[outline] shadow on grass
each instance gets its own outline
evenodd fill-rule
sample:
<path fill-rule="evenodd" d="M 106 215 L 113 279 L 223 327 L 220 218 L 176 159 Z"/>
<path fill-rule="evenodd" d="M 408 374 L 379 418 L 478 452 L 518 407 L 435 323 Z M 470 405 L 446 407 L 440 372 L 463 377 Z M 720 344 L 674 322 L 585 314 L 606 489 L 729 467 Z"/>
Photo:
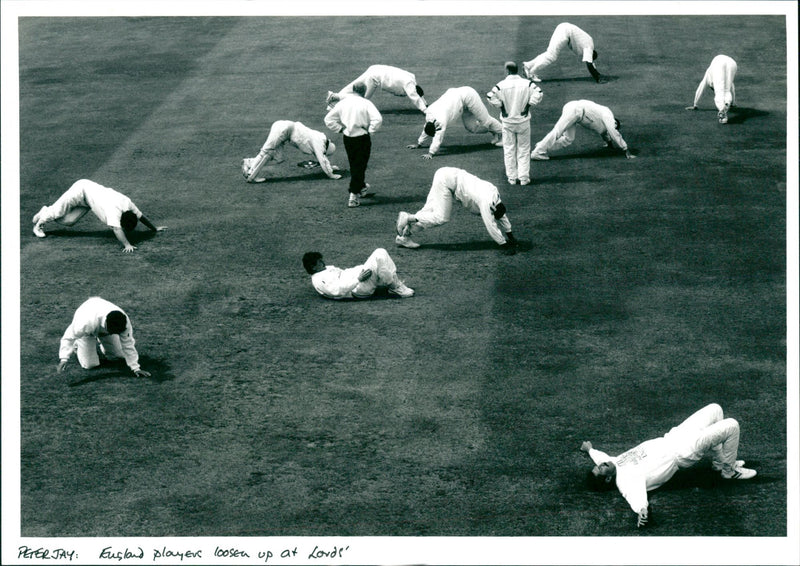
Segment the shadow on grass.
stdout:
<path fill-rule="evenodd" d="M 734 480 L 724 479 L 719 472 L 712 469 L 709 465 L 705 464 L 684 470 L 680 470 L 665 484 L 658 489 L 663 492 L 691 489 L 740 489 L 747 485 L 771 483 L 779 480 L 759 474 L 748 480 Z M 760 466 L 758 461 L 748 460 L 745 464 L 747 468 L 755 469 L 758 473 Z"/>
<path fill-rule="evenodd" d="M 388 114 L 393 115 L 419 115 L 424 116 L 424 114 L 419 110 L 415 108 L 398 108 L 396 109 L 381 109 L 380 112 L 384 115 Z"/>
<path fill-rule="evenodd" d="M 583 151 L 578 153 L 574 153 L 563 155 L 551 155 L 549 160 L 554 161 L 576 159 L 605 159 L 609 158 L 620 159 L 625 159 L 624 153 L 619 150 L 605 147 L 598 147 L 600 148 Z M 638 155 L 639 151 L 631 149 L 631 153 L 634 155 Z"/>
<path fill-rule="evenodd" d="M 582 82 L 589 82 L 595 84 L 599 84 L 594 79 L 594 78 L 587 74 L 586 76 L 581 76 L 561 78 L 543 78 L 539 84 L 555 84 L 559 83 Z M 606 82 L 612 82 L 617 80 L 620 78 L 615 75 L 607 75 L 603 74 L 602 79 Z"/>
<path fill-rule="evenodd" d="M 46 230 L 47 237 L 59 237 L 78 238 L 104 238 L 116 242 L 113 232 L 109 229 L 105 230 L 77 230 L 66 228 L 62 228 L 54 230 Z M 125 233 L 130 244 L 135 245 L 140 242 L 149 240 L 156 236 L 156 232 L 148 230 L 135 230 L 137 231 Z"/>
<path fill-rule="evenodd" d="M 426 244 L 420 244 L 419 250 L 424 250 L 428 249 L 432 250 L 451 251 L 472 251 L 495 250 L 500 251 L 500 247 L 492 240 L 475 241 L 455 243 Z M 523 253 L 529 251 L 533 248 L 532 241 L 518 240 L 517 253 Z"/>
<path fill-rule="evenodd" d="M 768 116 L 769 112 L 752 108 L 747 108 L 735 106 L 729 110 L 729 115 L 728 124 L 738 124 L 742 123 L 748 119 Z"/>
<path fill-rule="evenodd" d="M 481 144 L 459 145 L 451 145 L 442 147 L 441 151 L 437 155 L 445 156 L 450 155 L 457 155 L 473 153 L 481 151 L 494 150 L 499 151 L 502 158 L 502 149 L 488 142 Z M 435 156 L 433 160 L 437 160 Z"/>
<path fill-rule="evenodd" d="M 151 377 L 135 377 L 127 366 L 124 360 L 101 360 L 99 367 L 88 370 L 84 370 L 78 366 L 82 378 L 69 383 L 69 387 L 82 386 L 91 383 L 111 379 L 117 379 L 121 378 L 143 380 L 159 383 L 176 379 L 168 364 L 162 360 L 140 356 L 140 362 L 142 369 L 150 373 Z"/>
<path fill-rule="evenodd" d="M 305 182 L 313 180 L 328 179 L 327 175 L 320 169 L 316 169 L 315 172 L 304 175 L 280 176 L 268 177 L 265 181 L 256 183 L 245 183 L 257 187 L 261 187 L 268 186 L 272 183 L 280 182 L 284 183 L 301 182 Z M 343 176 L 343 178 L 349 175 L 348 171 L 339 170 L 334 172 Z"/>

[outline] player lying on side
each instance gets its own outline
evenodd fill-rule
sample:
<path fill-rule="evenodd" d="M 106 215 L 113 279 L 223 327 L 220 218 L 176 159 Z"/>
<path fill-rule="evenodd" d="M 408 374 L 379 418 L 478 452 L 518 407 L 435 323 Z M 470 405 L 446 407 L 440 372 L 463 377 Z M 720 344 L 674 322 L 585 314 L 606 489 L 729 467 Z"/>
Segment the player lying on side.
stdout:
<path fill-rule="evenodd" d="M 336 146 L 324 133 L 309 128 L 299 121 L 280 120 L 273 123 L 267 138 L 257 156 L 243 159 L 242 166 L 242 174 L 249 183 L 259 183 L 267 180 L 267 176 L 261 174 L 263 168 L 268 165 L 276 165 L 285 161 L 283 147 L 287 144 L 292 145 L 305 154 L 313 155 L 326 175 L 332 179 L 340 179 L 341 175 L 334 172 L 339 168 L 331 165 L 327 157 L 335 152 Z"/>
<path fill-rule="evenodd" d="M 642 527 L 648 522 L 649 508 L 647 492 L 656 489 L 668 481 L 678 470 L 691 467 L 707 456 L 711 458 L 712 466 L 725 479 L 747 480 L 756 476 L 756 471 L 744 467 L 745 461 L 737 460 L 740 431 L 738 422 L 734 419 L 724 417 L 722 408 L 717 404 L 710 404 L 692 415 L 682 423 L 661 437 L 646 441 L 614 457 L 595 449 L 589 441 L 582 442 L 581 450 L 587 453 L 595 464 L 588 477 L 593 488 L 599 490 L 611 489 L 615 485 L 637 516 L 637 526 Z"/>
<path fill-rule="evenodd" d="M 134 231 L 139 221 L 153 232 L 163 231 L 165 226 L 156 227 L 148 220 L 128 197 L 114 190 L 87 179 L 77 180 L 52 206 L 43 206 L 33 218 L 33 231 L 36 236 L 42 238 L 47 237 L 43 227 L 47 222 L 54 221 L 66 226 L 73 226 L 90 210 L 103 222 L 111 228 L 118 241 L 122 244 L 124 253 L 131 253 L 137 248 L 128 241 L 126 234 Z"/>
<path fill-rule="evenodd" d="M 141 377 L 149 377 L 150 373 L 141 369 L 133 335 L 130 320 L 123 310 L 112 303 L 99 297 L 90 297 L 75 312 L 72 321 L 60 339 L 58 373 L 62 372 L 73 352 L 77 352 L 77 358 L 82 368 L 91 369 L 100 365 L 98 348 L 105 358 L 110 360 L 123 359 L 134 375 Z"/>
<path fill-rule="evenodd" d="M 338 300 L 343 299 L 365 299 L 371 297 L 380 288 L 387 288 L 389 293 L 405 299 L 414 296 L 414 290 L 408 287 L 399 279 L 394 261 L 383 248 L 376 248 L 363 264 L 344 269 L 325 264 L 322 254 L 318 252 L 306 252 L 302 259 L 305 270 L 311 275 L 312 285 L 319 294 L 326 298 Z"/>
<path fill-rule="evenodd" d="M 475 176 L 462 169 L 451 167 L 442 167 L 436 171 L 424 208 L 411 215 L 403 210 L 399 213 L 396 226 L 397 234 L 395 241 L 398 246 L 417 249 L 420 245 L 412 239 L 413 232 L 445 224 L 450 220 L 454 200 L 462 203 L 470 212 L 481 216 L 488 233 L 506 255 L 516 254 L 517 242 L 512 232 L 511 224 L 506 214 L 506 207 L 501 201 L 498 190 L 494 185 Z"/>

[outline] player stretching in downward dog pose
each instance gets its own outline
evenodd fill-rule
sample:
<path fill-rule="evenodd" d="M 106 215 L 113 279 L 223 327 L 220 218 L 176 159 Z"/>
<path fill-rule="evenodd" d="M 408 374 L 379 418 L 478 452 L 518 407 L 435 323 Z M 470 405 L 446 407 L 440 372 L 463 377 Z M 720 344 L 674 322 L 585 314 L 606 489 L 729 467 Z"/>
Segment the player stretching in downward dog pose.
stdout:
<path fill-rule="evenodd" d="M 418 109 L 424 113 L 427 108 L 427 104 L 424 98 L 424 90 L 417 84 L 415 75 L 402 69 L 386 65 L 372 65 L 361 75 L 337 93 L 329 91 L 326 98 L 327 110 L 330 111 L 336 103 L 344 97 L 353 93 L 353 85 L 357 83 L 364 83 L 367 87 L 363 98 L 370 99 L 376 90 L 380 88 L 396 96 L 407 96 Z"/>
<path fill-rule="evenodd" d="M 502 125 L 497 119 L 491 116 L 476 90 L 468 86 L 447 89 L 444 94 L 427 108 L 424 128 L 416 144 L 409 144 L 407 148 L 414 149 L 422 146 L 427 140 L 432 139 L 428 152 L 421 157 L 425 159 L 431 159 L 438 151 L 444 137 L 447 126 L 461 117 L 464 126 L 469 132 L 478 134 L 489 132 L 493 134 L 492 141 L 494 145 L 502 147 Z"/>
<path fill-rule="evenodd" d="M 668 481 L 680 469 L 692 467 L 706 456 L 710 456 L 713 468 L 721 473 L 722 478 L 742 480 L 750 479 L 756 476 L 756 471 L 744 467 L 745 462 L 737 459 L 740 433 L 738 421 L 724 417 L 722 408 L 717 404 L 710 404 L 692 415 L 682 423 L 661 437 L 647 441 L 614 457 L 593 448 L 591 442 L 582 442 L 581 450 L 587 453 L 595 464 L 589 477 L 594 488 L 599 490 L 613 488 L 614 483 L 637 516 L 637 526 L 642 527 L 647 523 L 649 517 L 647 492 L 656 489 Z"/>
<path fill-rule="evenodd" d="M 523 63 L 523 67 L 527 77 L 536 82 L 542 81 L 537 73 L 554 62 L 565 47 L 571 50 L 582 59 L 592 77 L 599 83 L 605 82 L 596 68 L 594 62 L 597 58 L 597 53 L 594 49 L 594 43 L 592 37 L 578 26 L 566 22 L 558 25 L 553 32 L 547 50 L 532 60 Z"/>
<path fill-rule="evenodd" d="M 408 248 L 418 248 L 419 244 L 411 239 L 412 231 L 442 225 L 450 220 L 454 200 L 461 202 L 469 211 L 482 217 L 488 233 L 507 255 L 515 255 L 517 242 L 512 232 L 511 224 L 506 214 L 506 207 L 501 201 L 498 190 L 494 185 L 475 176 L 462 169 L 451 167 L 442 167 L 435 172 L 430 190 L 424 207 L 413 215 L 401 210 L 398 216 L 396 228 L 397 232 L 396 245 Z"/>
<path fill-rule="evenodd" d="M 714 91 L 714 102 L 718 112 L 718 122 L 724 124 L 728 123 L 728 109 L 735 104 L 735 93 L 734 80 L 737 70 L 737 64 L 733 59 L 725 55 L 717 55 L 712 61 L 698 87 L 695 94 L 693 105 L 686 108 L 688 110 L 697 110 L 699 100 L 707 89 Z"/>
<path fill-rule="evenodd" d="M 548 151 L 562 149 L 573 143 L 578 125 L 598 133 L 606 143 L 608 148 L 617 148 L 625 152 L 626 158 L 631 159 L 635 157 L 629 150 L 627 144 L 619 132 L 621 125 L 609 108 L 588 100 L 579 100 L 566 103 L 563 107 L 561 116 L 551 131 L 541 140 L 536 144 L 531 154 L 531 158 L 535 160 L 549 160 Z"/>
<path fill-rule="evenodd" d="M 312 129 L 297 121 L 280 120 L 273 123 L 267 139 L 256 157 L 243 159 L 242 172 L 247 182 L 254 182 L 258 183 L 266 181 L 266 176 L 258 176 L 265 165 L 281 163 L 285 160 L 282 149 L 287 144 L 293 145 L 306 154 L 314 155 L 325 174 L 332 179 L 340 179 L 341 175 L 334 173 L 339 168 L 331 165 L 327 157 L 333 154 L 336 147 L 324 133 Z"/>
<path fill-rule="evenodd" d="M 148 220 L 128 197 L 114 190 L 87 179 L 77 180 L 52 206 L 43 206 L 33 218 L 33 231 L 36 237 L 45 238 L 44 226 L 47 222 L 55 221 L 66 226 L 72 226 L 91 210 L 100 220 L 110 227 L 118 240 L 123 246 L 123 252 L 129 253 L 137 249 L 127 239 L 126 232 L 133 232 L 139 220 L 153 232 L 163 231 L 165 227 L 156 227 Z"/>

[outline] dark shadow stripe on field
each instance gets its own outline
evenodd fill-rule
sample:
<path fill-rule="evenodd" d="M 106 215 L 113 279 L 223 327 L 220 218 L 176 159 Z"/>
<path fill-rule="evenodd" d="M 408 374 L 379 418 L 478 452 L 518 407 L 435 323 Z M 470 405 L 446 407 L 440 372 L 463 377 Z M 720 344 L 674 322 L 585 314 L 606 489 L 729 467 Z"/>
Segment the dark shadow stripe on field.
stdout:
<path fill-rule="evenodd" d="M 746 120 L 752 118 L 758 118 L 770 115 L 770 112 L 765 111 L 753 108 L 746 108 L 735 106 L 730 109 L 729 114 L 728 124 L 737 124 L 742 123 Z"/>
<path fill-rule="evenodd" d="M 36 208 L 30 202 L 34 197 L 39 205 L 42 190 L 46 189 L 57 195 L 78 178 L 88 178 L 110 158 L 117 149 L 195 69 L 197 61 L 213 49 L 241 18 L 38 18 L 20 18 L 19 22 L 21 209 Z M 135 78 L 137 87 L 134 97 L 130 91 L 131 78 Z M 52 100 L 59 100 L 58 106 L 53 108 Z M 159 45 L 159 52 L 154 52 L 153 45 Z M 99 122 L 98 115 L 106 116 Z"/>
<path fill-rule="evenodd" d="M 69 383 L 69 387 L 75 387 L 110 379 L 121 379 L 146 380 L 158 383 L 172 380 L 176 378 L 171 372 L 169 364 L 163 360 L 150 358 L 146 356 L 140 356 L 139 361 L 142 369 L 150 373 L 151 377 L 138 377 L 132 374 L 131 370 L 126 365 L 124 360 L 101 360 L 100 366 L 86 371 L 74 363 L 72 371 L 80 373 L 80 378 Z"/>

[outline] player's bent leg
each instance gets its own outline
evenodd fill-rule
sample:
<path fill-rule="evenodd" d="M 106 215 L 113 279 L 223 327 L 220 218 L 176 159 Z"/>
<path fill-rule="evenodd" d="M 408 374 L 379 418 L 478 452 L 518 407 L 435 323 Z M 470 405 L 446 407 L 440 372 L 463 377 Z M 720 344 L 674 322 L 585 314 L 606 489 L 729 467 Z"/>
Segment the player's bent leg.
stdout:
<path fill-rule="evenodd" d="M 99 366 L 100 362 L 97 347 L 98 342 L 95 337 L 89 336 L 78 340 L 76 351 L 78 361 L 81 367 L 85 369 L 90 369 Z"/>
<path fill-rule="evenodd" d="M 77 223 L 80 219 L 90 211 L 90 207 L 79 206 L 71 209 L 62 216 L 58 218 L 52 219 L 62 225 L 68 226 L 72 226 Z"/>

